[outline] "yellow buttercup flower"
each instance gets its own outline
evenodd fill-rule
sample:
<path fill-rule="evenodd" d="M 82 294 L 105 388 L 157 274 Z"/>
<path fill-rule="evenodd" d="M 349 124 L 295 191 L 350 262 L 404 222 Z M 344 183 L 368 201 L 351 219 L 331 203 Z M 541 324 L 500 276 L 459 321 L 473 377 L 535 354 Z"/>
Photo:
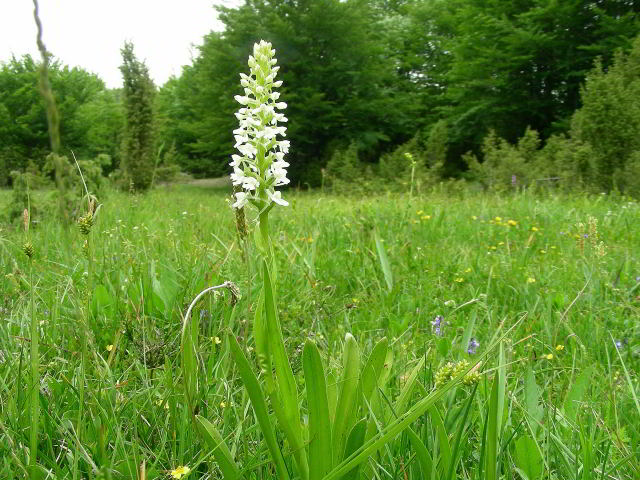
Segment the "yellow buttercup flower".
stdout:
<path fill-rule="evenodd" d="M 111 344 L 107 346 L 106 349 L 109 353 L 110 352 L 113 350 L 114 346 L 114 345 Z"/>
<path fill-rule="evenodd" d="M 556 351 L 561 351 L 565 349 L 564 345 L 560 344 L 556 346 Z"/>
<path fill-rule="evenodd" d="M 517 226 L 517 221 L 511 219 L 507 221 L 507 224 L 510 226 Z"/>
<path fill-rule="evenodd" d="M 553 354 L 550 353 L 544 356 L 547 360 L 552 360 L 554 358 Z"/>
<path fill-rule="evenodd" d="M 170 472 L 172 478 L 176 479 L 180 479 L 184 476 L 189 474 L 191 470 L 188 466 L 180 466 Z"/>
<path fill-rule="evenodd" d="M 536 281 L 536 279 L 532 277 L 528 277 L 527 279 L 527 283 L 532 284 L 530 283 L 535 283 Z"/>

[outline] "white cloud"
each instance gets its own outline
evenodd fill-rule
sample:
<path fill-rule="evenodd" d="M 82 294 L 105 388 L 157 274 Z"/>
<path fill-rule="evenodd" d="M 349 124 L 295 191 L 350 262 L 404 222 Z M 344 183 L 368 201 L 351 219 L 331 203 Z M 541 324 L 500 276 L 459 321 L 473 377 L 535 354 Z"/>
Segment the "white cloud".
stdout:
<path fill-rule="evenodd" d="M 197 52 L 192 46 L 200 44 L 203 36 L 213 30 L 222 30 L 222 25 L 217 19 L 217 12 L 213 7 L 214 3 L 232 7 L 237 6 L 242 0 L 39 0 L 40 15 L 43 25 L 43 39 L 47 49 L 66 65 L 81 67 L 99 75 L 109 87 L 119 87 L 122 83 L 119 67 L 121 63 L 120 49 L 126 39 L 134 43 L 136 56 L 145 61 L 156 84 L 161 85 L 172 75 L 179 75 L 182 65 L 189 64 Z M 29 0 L 0 0 L 0 61 L 8 61 L 13 53 L 17 58 L 27 53 L 39 59 L 39 54 L 36 45 L 36 28 L 33 16 L 33 3 Z"/>

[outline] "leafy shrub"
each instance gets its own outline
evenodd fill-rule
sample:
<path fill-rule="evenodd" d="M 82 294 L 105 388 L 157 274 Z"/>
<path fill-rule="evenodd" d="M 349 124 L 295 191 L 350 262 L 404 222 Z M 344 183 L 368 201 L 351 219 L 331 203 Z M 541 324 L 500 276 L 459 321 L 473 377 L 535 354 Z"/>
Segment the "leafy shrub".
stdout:
<path fill-rule="evenodd" d="M 468 154 L 463 157 L 469 167 L 473 178 L 478 181 L 486 188 L 497 191 L 505 191 L 511 188 L 530 185 L 537 177 L 537 160 L 540 143 L 539 135 L 535 130 L 527 129 L 523 137 L 514 145 L 499 137 L 493 131 L 485 138 L 482 150 L 485 159 L 481 164 L 475 155 Z"/>
<path fill-rule="evenodd" d="M 592 145 L 594 176 L 593 181 L 598 188 L 609 190 L 616 186 L 620 188 L 623 185 L 614 185 L 616 179 L 622 180 L 627 169 L 627 163 L 632 162 L 640 148 L 640 63 L 640 36 L 635 41 L 631 52 L 627 55 L 617 54 L 612 66 L 606 72 L 599 60 L 588 75 L 581 96 L 583 105 L 573 116 L 571 124 L 571 138 Z M 630 166 L 630 172 L 636 167 Z"/>

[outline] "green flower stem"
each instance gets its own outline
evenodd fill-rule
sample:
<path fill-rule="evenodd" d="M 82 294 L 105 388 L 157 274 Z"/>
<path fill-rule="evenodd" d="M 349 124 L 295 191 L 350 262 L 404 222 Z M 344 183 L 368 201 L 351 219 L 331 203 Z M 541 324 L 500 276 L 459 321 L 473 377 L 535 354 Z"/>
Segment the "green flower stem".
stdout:
<path fill-rule="evenodd" d="M 294 457 L 301 477 L 305 480 L 309 479 L 309 469 L 307 456 L 300 426 L 299 411 L 291 406 L 285 407 L 288 399 L 291 403 L 291 397 L 296 398 L 298 395 L 285 393 L 296 389 L 291 367 L 285 352 L 284 341 L 276 310 L 276 288 L 274 279 L 277 277 L 272 244 L 270 239 L 268 215 L 271 208 L 267 208 L 259 214 L 259 225 L 262 247 L 266 263 L 270 267 L 263 270 L 263 294 L 260 301 L 264 302 L 261 310 L 265 316 L 264 331 L 259 335 L 268 337 L 268 346 L 262 351 L 258 351 L 259 355 L 270 360 L 265 365 L 273 365 L 273 369 L 269 368 L 265 373 L 266 390 L 276 417 L 292 448 Z M 265 276 L 272 277 L 267 283 Z M 263 350 L 257 341 L 256 347 Z M 270 284 L 267 291 L 266 283 Z"/>
<path fill-rule="evenodd" d="M 30 269 L 30 304 L 31 326 L 31 366 L 32 374 L 31 397 L 31 420 L 30 443 L 30 453 L 29 464 L 31 471 L 35 474 L 34 470 L 37 462 L 38 442 L 39 410 L 39 393 L 40 383 L 39 360 L 39 341 L 38 322 L 35 313 L 35 290 L 33 270 L 33 260 L 31 257 L 29 261 Z"/>

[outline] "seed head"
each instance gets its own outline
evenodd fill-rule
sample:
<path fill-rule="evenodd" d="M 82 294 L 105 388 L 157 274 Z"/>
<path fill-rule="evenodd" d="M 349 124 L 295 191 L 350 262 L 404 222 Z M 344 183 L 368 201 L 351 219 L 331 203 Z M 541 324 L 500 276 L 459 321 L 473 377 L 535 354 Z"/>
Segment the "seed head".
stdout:
<path fill-rule="evenodd" d="M 30 242 L 25 242 L 23 245 L 23 251 L 28 258 L 30 259 L 33 257 L 34 253 L 34 248 L 32 243 Z"/>
<path fill-rule="evenodd" d="M 25 208 L 23 212 L 23 221 L 24 229 L 25 233 L 28 233 L 29 227 L 29 211 Z"/>
<path fill-rule="evenodd" d="M 90 232 L 93 225 L 93 215 L 91 212 L 87 212 L 86 214 L 78 219 L 78 224 L 80 231 L 84 235 L 88 235 Z"/>

